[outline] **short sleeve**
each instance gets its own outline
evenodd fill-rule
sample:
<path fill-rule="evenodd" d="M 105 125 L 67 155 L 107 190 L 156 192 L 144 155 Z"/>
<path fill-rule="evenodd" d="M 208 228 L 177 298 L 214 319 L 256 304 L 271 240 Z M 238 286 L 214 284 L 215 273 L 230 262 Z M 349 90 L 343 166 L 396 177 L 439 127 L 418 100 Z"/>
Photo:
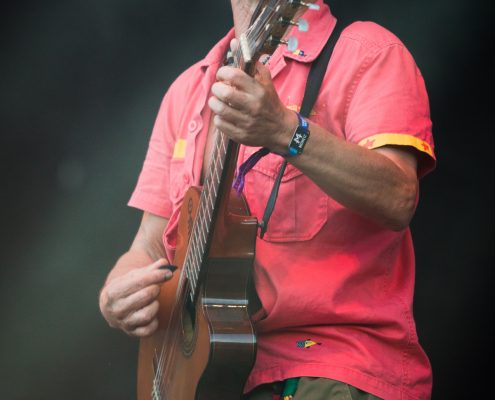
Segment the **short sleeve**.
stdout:
<path fill-rule="evenodd" d="M 389 145 L 409 146 L 418 151 L 418 176 L 422 177 L 435 167 L 435 158 L 428 96 L 423 78 L 412 56 L 402 43 L 393 43 L 384 46 L 372 52 L 363 61 L 348 111 L 346 123 L 346 136 L 349 141 L 371 149 Z"/>
<path fill-rule="evenodd" d="M 176 137 L 175 121 L 172 98 L 173 94 L 173 84 L 163 99 L 154 124 L 146 156 L 135 188 L 127 205 L 133 207 L 167 218 L 169 218 L 172 212 L 172 204 L 170 198 L 169 176 L 170 162 L 173 154 Z"/>

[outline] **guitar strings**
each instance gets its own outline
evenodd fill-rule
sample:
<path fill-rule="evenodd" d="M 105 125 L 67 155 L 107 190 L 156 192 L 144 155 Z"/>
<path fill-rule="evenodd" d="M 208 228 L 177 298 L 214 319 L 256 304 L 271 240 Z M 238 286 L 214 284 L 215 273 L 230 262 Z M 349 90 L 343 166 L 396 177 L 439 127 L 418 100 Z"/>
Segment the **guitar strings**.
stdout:
<path fill-rule="evenodd" d="M 199 263 L 198 259 L 201 248 L 198 251 L 198 242 L 200 242 L 200 233 L 203 233 L 203 240 L 206 240 L 206 234 L 200 230 L 205 224 L 195 223 L 191 235 L 191 247 L 192 251 L 187 251 L 183 270 L 183 274 L 181 274 L 176 301 L 170 317 L 168 328 L 165 333 L 165 339 L 163 342 L 158 363 L 159 365 L 155 374 L 155 380 L 159 378 L 159 383 L 158 387 L 160 396 L 164 395 L 164 390 L 167 383 L 164 378 L 171 375 L 168 372 L 173 365 L 176 358 L 176 347 L 167 345 L 173 343 L 170 339 L 178 336 L 180 327 L 180 316 L 178 312 L 183 310 L 188 299 L 188 292 L 195 289 L 199 276 Z M 210 172 L 219 168 L 210 168 L 208 176 L 205 181 L 205 187 L 202 192 L 197 215 L 204 215 L 202 209 L 210 210 L 208 200 L 211 201 L 211 194 L 216 195 L 214 188 L 214 176 Z M 214 146 L 212 157 L 213 165 L 221 164 L 222 153 L 219 149 L 223 148 L 225 156 L 226 147 L 224 134 L 217 129 L 217 135 L 218 139 Z M 240 51 L 236 51 L 235 59 L 240 60 Z M 192 283 L 193 288 L 189 288 L 188 281 Z M 153 389 L 156 390 L 156 382 Z M 237 60 L 236 64 L 240 64 Z"/>
<path fill-rule="evenodd" d="M 177 300 L 170 318 L 169 327 L 166 331 L 159 360 L 159 367 L 155 375 L 155 379 L 161 377 L 159 386 L 160 394 L 162 394 L 166 383 L 163 378 L 170 374 L 163 374 L 172 366 L 175 359 L 175 350 L 174 346 L 169 346 L 169 351 L 166 351 L 166 345 L 170 343 L 170 337 L 177 337 L 178 331 L 180 327 L 179 321 L 180 315 L 176 315 L 178 311 L 183 309 L 187 301 L 189 288 L 188 279 L 183 278 L 184 274 L 189 277 L 189 281 L 195 275 L 197 280 L 199 266 L 198 258 L 193 258 L 199 256 L 198 251 L 197 242 L 200 241 L 199 234 L 202 225 L 195 223 L 191 235 L 191 244 L 193 251 L 187 251 L 183 270 L 181 274 L 176 300 Z M 200 210 L 204 208 L 208 203 L 212 190 L 214 192 L 214 186 L 211 178 L 205 181 L 206 188 L 203 190 L 198 210 L 198 214 L 204 215 Z M 212 159 L 214 164 L 221 163 L 222 153 L 219 148 L 223 147 L 224 153 L 224 157 L 226 151 L 225 138 L 222 134 L 214 146 Z M 194 227 L 199 226 L 199 228 Z"/>
<path fill-rule="evenodd" d="M 160 399 L 167 383 L 164 378 L 171 375 L 166 373 L 173 366 L 176 356 L 176 347 L 168 345 L 172 343 L 171 338 L 176 338 L 179 333 L 180 326 L 180 317 L 177 313 L 182 312 L 190 294 L 194 300 L 199 278 L 200 259 L 204 254 L 204 248 L 208 234 L 208 223 L 202 222 L 196 219 L 191 233 L 190 246 L 187 250 L 183 268 L 180 274 L 175 303 L 170 316 L 168 328 L 165 332 L 165 339 L 162 343 L 158 365 L 153 384 L 153 393 L 155 393 L 157 379 L 159 379 L 158 387 Z M 215 133 L 217 137 L 213 146 L 212 157 L 199 203 L 197 215 L 204 215 L 204 208 L 209 212 L 208 218 L 211 224 L 212 217 L 209 206 L 208 199 L 211 203 L 212 211 L 214 204 L 211 194 L 216 198 L 217 194 L 214 179 L 218 169 L 218 164 L 223 167 L 227 150 L 226 137 L 220 130 L 216 129 Z M 251 28 L 247 31 L 246 36 L 248 43 L 252 48 L 256 48 L 256 42 L 266 35 L 266 30 L 261 22 L 273 16 L 276 11 L 272 4 L 278 2 L 272 0 L 270 4 L 266 6 Z M 234 67 L 240 67 L 242 60 L 242 53 L 239 45 L 234 54 Z M 221 183 L 217 174 L 218 185 Z M 206 232 L 201 231 L 206 228 Z"/>
<path fill-rule="evenodd" d="M 181 274 L 175 306 L 172 311 L 169 326 L 165 333 L 166 337 L 163 343 L 159 360 L 159 366 L 154 378 L 159 378 L 159 390 L 160 396 L 164 393 L 163 390 L 166 383 L 163 377 L 171 375 L 166 373 L 173 364 L 176 354 L 176 350 L 174 346 L 167 346 L 169 351 L 166 351 L 165 345 L 171 343 L 170 337 L 176 337 L 180 328 L 178 311 L 183 309 L 187 300 L 188 294 L 188 289 L 187 279 Z M 193 228 L 191 245 L 194 251 L 187 252 L 183 271 L 187 278 L 187 274 L 194 283 L 194 287 L 199 277 L 198 274 L 198 265 L 195 269 L 194 263 L 199 264 L 198 259 L 193 257 L 198 256 L 197 242 L 200 228 L 196 229 Z M 203 215 L 200 211 L 204 208 L 211 193 L 212 187 L 215 187 L 211 183 L 214 178 L 211 171 L 217 171 L 219 168 L 209 168 L 210 172 L 205 180 L 206 188 L 202 193 L 202 198 L 199 205 L 198 214 Z M 216 132 L 218 139 L 214 145 L 212 161 L 217 164 L 222 156 L 220 149 L 222 147 L 226 152 L 225 135 L 217 129 Z M 239 47 L 235 53 L 234 62 L 234 66 L 239 67 L 242 55 Z M 210 208 L 206 207 L 207 211 Z M 255 37 L 260 35 L 258 33 Z"/>

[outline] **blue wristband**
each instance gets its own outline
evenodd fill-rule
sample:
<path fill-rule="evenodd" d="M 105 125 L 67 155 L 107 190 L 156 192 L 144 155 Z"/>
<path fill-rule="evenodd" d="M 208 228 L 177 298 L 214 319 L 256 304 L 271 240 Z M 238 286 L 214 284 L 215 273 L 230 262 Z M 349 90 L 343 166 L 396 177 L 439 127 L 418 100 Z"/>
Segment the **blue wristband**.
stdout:
<path fill-rule="evenodd" d="M 297 117 L 298 115 L 299 124 L 295 131 L 291 140 L 288 147 L 288 156 L 300 155 L 303 151 L 310 134 L 308 121 L 298 113 L 296 112 Z"/>

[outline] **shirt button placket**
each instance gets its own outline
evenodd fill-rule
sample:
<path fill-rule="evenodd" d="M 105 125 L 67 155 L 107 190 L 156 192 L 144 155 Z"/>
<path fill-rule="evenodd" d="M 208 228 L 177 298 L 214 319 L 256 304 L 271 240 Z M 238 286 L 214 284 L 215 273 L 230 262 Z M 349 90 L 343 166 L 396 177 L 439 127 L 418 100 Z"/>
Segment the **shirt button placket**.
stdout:
<path fill-rule="evenodd" d="M 194 119 L 189 122 L 188 127 L 189 134 L 193 134 L 196 129 L 198 125 L 198 123 Z"/>
<path fill-rule="evenodd" d="M 201 120 L 197 117 L 193 117 L 188 123 L 187 127 L 188 131 L 188 144 L 190 152 L 189 156 L 186 159 L 185 168 L 183 177 L 183 181 L 185 186 L 190 186 L 192 182 L 193 168 L 196 150 L 196 137 L 202 125 Z"/>

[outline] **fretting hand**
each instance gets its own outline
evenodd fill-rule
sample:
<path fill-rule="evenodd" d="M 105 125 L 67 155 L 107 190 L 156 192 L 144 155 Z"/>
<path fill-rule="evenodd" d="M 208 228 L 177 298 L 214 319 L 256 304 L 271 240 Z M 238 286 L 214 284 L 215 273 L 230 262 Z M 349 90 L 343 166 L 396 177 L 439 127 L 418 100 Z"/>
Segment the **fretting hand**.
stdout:
<path fill-rule="evenodd" d="M 270 72 L 266 66 L 259 62 L 256 66 L 256 72 L 254 78 L 237 68 L 226 66 L 220 68 L 217 73 L 217 81 L 212 87 L 213 96 L 209 100 L 208 104 L 215 115 L 213 120 L 216 127 L 222 132 L 236 142 L 244 145 L 266 147 L 277 153 L 285 153 L 292 134 L 298 122 L 296 114 L 287 109 L 281 101 L 273 85 Z M 235 48 L 235 41 L 231 47 Z"/>

